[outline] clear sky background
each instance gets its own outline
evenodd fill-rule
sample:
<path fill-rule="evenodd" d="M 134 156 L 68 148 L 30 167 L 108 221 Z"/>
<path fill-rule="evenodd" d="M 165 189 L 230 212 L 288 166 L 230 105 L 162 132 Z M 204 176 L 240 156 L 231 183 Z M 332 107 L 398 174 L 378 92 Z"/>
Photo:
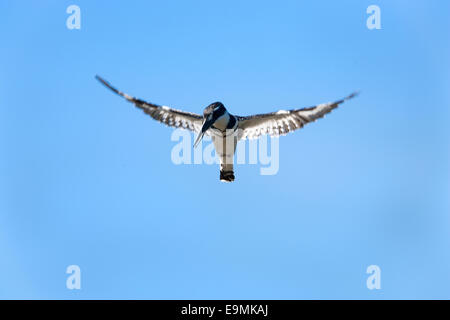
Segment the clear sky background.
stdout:
<path fill-rule="evenodd" d="M 313 299 L 450 298 L 449 111 L 450 63 L 448 1 L 157 1 L 1 1 L 0 12 L 0 298 L 79 299 Z M 281 108 L 298 108 L 338 99 L 358 89 L 361 95 L 319 121 L 280 139 L 280 168 L 277 175 L 261 176 L 259 165 L 237 165 L 235 183 L 220 183 L 218 165 L 174 165 L 171 160 L 171 128 L 165 127 L 102 87 L 93 77 L 98 73 L 122 90 L 149 101 L 199 113 L 211 102 L 222 101 L 231 113 L 242 115 L 274 111 Z M 73 264 L 81 267 L 81 291 L 66 289 L 66 267 Z M 373 3 L 381 7 L 381 30 L 366 29 L 366 8 Z M 381 268 L 381 290 L 366 289 L 366 268 L 373 263 Z M 73 3 L 81 7 L 81 30 L 66 29 L 67 7 Z"/>

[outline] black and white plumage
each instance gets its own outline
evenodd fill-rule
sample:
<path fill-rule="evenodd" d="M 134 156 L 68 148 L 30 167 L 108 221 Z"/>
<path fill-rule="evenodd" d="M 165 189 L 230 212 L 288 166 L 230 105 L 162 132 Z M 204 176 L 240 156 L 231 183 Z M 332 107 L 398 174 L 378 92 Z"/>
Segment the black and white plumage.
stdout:
<path fill-rule="evenodd" d="M 166 106 L 163 106 L 144 101 L 131 96 L 118 90 L 112 86 L 105 80 L 98 76 L 95 77 L 107 87 L 117 94 L 123 97 L 130 102 L 134 103 L 136 107 L 140 108 L 154 119 L 162 123 L 175 128 L 181 128 L 188 129 L 195 132 L 199 132 L 202 126 L 203 118 L 201 115 L 170 108 Z"/>
<path fill-rule="evenodd" d="M 274 136 L 286 135 L 286 134 L 301 128 L 306 124 L 317 120 L 323 117 L 345 101 L 354 97 L 358 94 L 355 92 L 343 99 L 330 103 L 326 103 L 306 108 L 287 110 L 282 110 L 275 112 L 263 114 L 259 114 L 245 117 L 237 117 L 239 123 L 239 127 L 243 129 L 243 138 L 256 138 L 262 135 L 267 134 Z"/>
<path fill-rule="evenodd" d="M 234 181 L 233 159 L 236 147 L 237 141 L 241 139 L 253 139 L 266 134 L 273 136 L 285 135 L 303 127 L 307 123 L 313 122 L 329 113 L 345 101 L 355 97 L 358 93 L 353 93 L 343 99 L 333 102 L 300 109 L 282 110 L 276 112 L 246 116 L 236 116 L 229 113 L 221 102 L 212 103 L 204 109 L 203 115 L 174 109 L 144 101 L 133 97 L 116 89 L 101 77 L 95 76 L 101 83 L 139 108 L 156 120 L 171 127 L 188 129 L 198 134 L 194 147 L 198 144 L 205 134 L 211 136 L 218 156 L 220 160 L 220 180 L 228 182 Z"/>

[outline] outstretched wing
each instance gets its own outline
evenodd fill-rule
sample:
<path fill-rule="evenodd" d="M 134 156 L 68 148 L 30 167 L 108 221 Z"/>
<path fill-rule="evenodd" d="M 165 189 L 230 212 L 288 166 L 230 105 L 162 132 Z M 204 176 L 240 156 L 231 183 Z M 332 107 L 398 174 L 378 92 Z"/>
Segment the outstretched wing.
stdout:
<path fill-rule="evenodd" d="M 306 124 L 314 121 L 322 117 L 336 108 L 345 101 L 354 97 L 358 94 L 356 92 L 336 102 L 322 104 L 308 108 L 288 110 L 281 110 L 277 112 L 249 116 L 245 117 L 239 116 L 237 118 L 239 121 L 239 127 L 242 131 L 242 138 L 244 139 L 248 138 L 251 139 L 256 138 L 262 135 L 267 134 L 274 136 L 286 135 L 288 133 L 301 128 Z"/>
<path fill-rule="evenodd" d="M 197 114 L 174 109 L 164 106 L 158 105 L 135 98 L 118 90 L 109 84 L 108 82 L 97 75 L 96 79 L 117 94 L 123 97 L 130 102 L 134 103 L 136 107 L 140 108 L 154 119 L 162 123 L 172 127 L 188 129 L 195 132 L 200 132 L 202 125 L 202 116 Z"/>

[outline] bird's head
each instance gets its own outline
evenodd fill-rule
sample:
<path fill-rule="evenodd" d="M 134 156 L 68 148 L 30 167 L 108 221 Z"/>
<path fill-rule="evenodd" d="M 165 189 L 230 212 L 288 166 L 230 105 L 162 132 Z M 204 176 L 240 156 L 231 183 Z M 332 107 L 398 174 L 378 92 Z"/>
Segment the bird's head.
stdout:
<path fill-rule="evenodd" d="M 226 110 L 224 106 L 221 102 L 215 102 L 206 107 L 203 112 L 203 123 L 202 128 L 194 144 L 194 147 L 196 147 L 203 137 L 206 131 L 213 125 L 216 120 L 226 112 Z"/>

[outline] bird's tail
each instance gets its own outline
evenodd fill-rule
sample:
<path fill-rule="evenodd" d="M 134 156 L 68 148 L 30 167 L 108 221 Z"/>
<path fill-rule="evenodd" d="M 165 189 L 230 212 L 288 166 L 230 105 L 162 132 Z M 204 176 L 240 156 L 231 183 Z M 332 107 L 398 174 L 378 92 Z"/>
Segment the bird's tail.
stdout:
<path fill-rule="evenodd" d="M 220 181 L 225 182 L 233 182 L 235 179 L 233 168 L 233 164 L 221 164 L 220 169 Z"/>
<path fill-rule="evenodd" d="M 213 140 L 215 147 L 217 156 L 219 157 L 220 163 L 220 180 L 223 182 L 233 182 L 235 179 L 233 167 L 233 161 L 237 140 L 232 134 L 231 136 L 227 137 L 222 137 L 218 138 L 213 136 Z"/>

